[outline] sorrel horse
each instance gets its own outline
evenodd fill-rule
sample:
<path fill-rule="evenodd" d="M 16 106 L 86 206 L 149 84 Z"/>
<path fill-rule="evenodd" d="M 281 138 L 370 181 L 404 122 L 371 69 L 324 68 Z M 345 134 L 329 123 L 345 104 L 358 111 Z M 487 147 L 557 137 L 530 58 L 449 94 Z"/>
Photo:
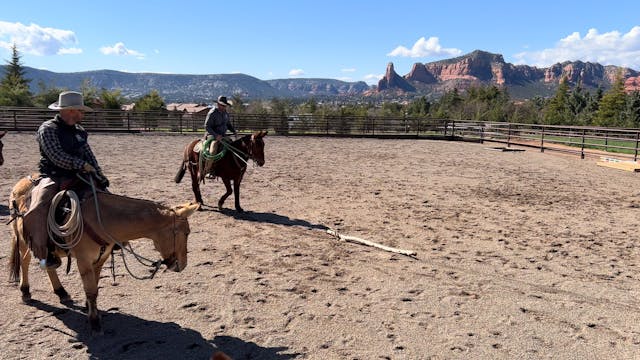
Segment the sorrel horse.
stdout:
<path fill-rule="evenodd" d="M 236 211 L 241 212 L 245 211 L 240 207 L 240 186 L 247 167 L 247 162 L 250 158 L 259 166 L 263 166 L 265 162 L 264 155 L 264 145 L 263 137 L 267 135 L 267 131 L 257 131 L 250 135 L 246 135 L 232 142 L 222 158 L 216 162 L 214 175 L 221 178 L 226 188 L 226 193 L 222 195 L 218 202 L 218 207 L 221 211 L 225 200 L 233 193 L 235 198 L 235 207 Z M 192 183 L 192 189 L 195 196 L 195 200 L 200 204 L 204 205 L 199 184 L 201 180 L 204 184 L 204 176 L 202 176 L 200 166 L 200 152 L 195 152 L 194 148 L 201 139 L 197 139 L 189 143 L 184 150 L 182 163 L 174 179 L 176 183 L 180 183 L 186 171 L 189 170 Z M 231 181 L 233 181 L 233 191 L 231 187 Z"/>
<path fill-rule="evenodd" d="M 88 318 L 93 333 L 103 333 L 97 306 L 98 283 L 102 266 L 109 257 L 116 242 L 125 243 L 131 240 L 142 238 L 151 239 L 168 269 L 178 272 L 187 266 L 187 240 L 190 230 L 187 218 L 197 210 L 199 204 L 188 204 L 171 208 L 151 201 L 126 197 L 104 192 L 95 192 L 96 196 L 90 195 L 80 203 L 84 230 L 76 245 L 70 249 L 68 254 L 60 249 L 56 250 L 56 255 L 63 257 L 70 256 L 76 259 L 78 270 L 81 276 L 85 293 Z M 11 210 L 13 237 L 11 253 L 10 279 L 16 282 L 18 278 L 23 301 L 28 302 L 31 298 L 28 275 L 31 253 L 24 237 L 22 215 L 27 211 L 31 191 L 35 184 L 26 176 L 15 185 L 10 196 L 9 206 Z M 60 282 L 55 268 L 46 270 L 55 293 L 62 303 L 72 300 Z"/>
<path fill-rule="evenodd" d="M 2 131 L 1 133 L 0 131 L 0 166 L 3 165 L 4 161 L 3 154 L 2 149 L 3 151 L 3 144 L 1 140 L 3 136 L 5 136 L 7 132 L 6 131 Z"/>

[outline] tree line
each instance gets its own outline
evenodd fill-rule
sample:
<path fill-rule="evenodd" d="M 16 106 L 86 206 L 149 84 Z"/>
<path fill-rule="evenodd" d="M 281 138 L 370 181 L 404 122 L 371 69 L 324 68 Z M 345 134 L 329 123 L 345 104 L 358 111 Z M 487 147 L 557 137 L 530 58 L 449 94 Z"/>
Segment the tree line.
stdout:
<path fill-rule="evenodd" d="M 461 91 L 454 87 L 435 100 L 424 96 L 404 101 L 377 101 L 373 99 L 361 98 L 346 102 L 333 99 L 279 99 L 245 101 L 240 94 L 232 94 L 233 112 L 257 114 L 284 117 L 301 114 L 352 117 L 378 116 L 464 120 L 563 125 L 640 128 L 640 93 L 636 91 L 627 94 L 624 89 L 624 77 L 619 73 L 610 89 L 604 91 L 601 87 L 589 92 L 580 84 L 571 87 L 567 79 L 562 79 L 554 95 L 548 98 L 537 96 L 523 101 L 511 99 L 506 88 L 493 85 L 475 86 Z M 41 83 L 37 84 L 39 91 L 34 94 L 30 91 L 30 79 L 26 79 L 19 52 L 14 43 L 12 50 L 12 56 L 5 67 L 5 73 L 0 82 L 0 106 L 33 107 L 46 107 L 57 100 L 60 92 L 67 90 Z M 80 88 L 89 106 L 107 109 L 121 109 L 124 104 L 135 103 L 134 111 L 152 111 L 165 109 L 165 102 L 156 89 L 136 99 L 125 98 L 120 90 L 98 89 L 85 79 Z"/>

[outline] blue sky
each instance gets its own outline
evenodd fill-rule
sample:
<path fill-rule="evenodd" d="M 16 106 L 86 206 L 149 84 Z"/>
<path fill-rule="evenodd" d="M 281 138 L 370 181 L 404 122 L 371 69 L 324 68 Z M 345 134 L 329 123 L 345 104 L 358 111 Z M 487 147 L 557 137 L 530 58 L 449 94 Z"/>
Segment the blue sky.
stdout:
<path fill-rule="evenodd" d="M 286 1 L 282 0 L 226 2 L 175 0 L 157 1 L 40 1 L 4 1 L 0 8 L 0 56 L 4 64 L 11 58 L 10 45 L 16 43 L 21 54 L 23 65 L 58 72 L 71 72 L 106 69 L 122 71 L 185 74 L 220 74 L 243 73 L 263 80 L 285 78 L 330 78 L 375 84 L 384 73 L 389 62 L 393 62 L 396 72 L 401 75 L 408 73 L 415 62 L 424 63 L 465 54 L 477 49 L 502 54 L 507 62 L 544 67 L 567 60 L 581 60 L 640 69 L 640 1 L 593 2 L 589 1 L 425 1 L 398 0 L 387 2 L 335 0 L 313 1 Z"/>

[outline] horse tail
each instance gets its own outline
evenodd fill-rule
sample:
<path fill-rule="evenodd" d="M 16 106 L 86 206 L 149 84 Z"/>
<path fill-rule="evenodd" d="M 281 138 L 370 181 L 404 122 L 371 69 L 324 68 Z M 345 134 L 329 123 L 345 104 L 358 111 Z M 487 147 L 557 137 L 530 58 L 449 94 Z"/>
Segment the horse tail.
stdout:
<path fill-rule="evenodd" d="M 9 278 L 11 282 L 16 282 L 19 280 L 21 264 L 21 258 L 19 240 L 20 242 L 20 235 L 18 232 L 17 219 L 13 218 L 12 228 L 13 232 L 13 240 L 11 244 L 11 250 L 10 255 Z M 15 200 L 12 199 L 12 203 L 10 205 L 10 210 L 17 211 L 17 206 Z"/>
<path fill-rule="evenodd" d="M 186 164 L 187 163 L 183 162 L 180 167 L 174 178 L 175 183 L 180 183 L 184 176 L 186 171 Z"/>

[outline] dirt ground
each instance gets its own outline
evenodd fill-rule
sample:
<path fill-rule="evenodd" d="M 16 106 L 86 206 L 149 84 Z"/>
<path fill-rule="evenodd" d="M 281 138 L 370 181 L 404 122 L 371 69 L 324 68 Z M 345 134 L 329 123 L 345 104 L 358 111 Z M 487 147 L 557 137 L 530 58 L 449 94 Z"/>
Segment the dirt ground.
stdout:
<path fill-rule="evenodd" d="M 640 354 L 640 261 L 636 229 L 640 216 L 640 174 L 596 166 L 595 161 L 529 150 L 518 152 L 493 151 L 488 144 L 435 141 L 282 137 L 266 136 L 266 164 L 263 168 L 250 167 L 243 183 L 241 200 L 246 214 L 235 213 L 231 197 L 224 212 L 206 210 L 190 216 L 189 265 L 182 273 L 161 272 L 152 280 L 136 280 L 127 274 L 120 258 L 116 257 L 114 282 L 110 268 L 103 269 L 98 301 L 106 334 L 92 337 L 83 311 L 84 295 L 75 265 L 68 275 L 57 271 L 76 304 L 65 307 L 52 292 L 46 276 L 33 262 L 30 273 L 33 304 L 22 304 L 18 287 L 6 280 L 0 282 L 0 359 L 206 359 L 218 349 L 237 359 L 511 359 L 534 358 L 575 359 L 630 359 Z M 111 183 L 111 192 L 175 205 L 193 200 L 189 182 L 173 183 L 183 147 L 193 138 L 189 136 L 91 134 L 90 142 Z M 6 163 L 0 169 L 0 220 L 5 223 L 9 217 L 6 200 L 15 181 L 36 169 L 37 153 L 33 134 L 10 133 L 3 138 Z M 324 231 L 333 227 L 343 234 L 417 252 L 415 258 L 336 240 Z M 203 184 L 203 197 L 213 205 L 224 190 L 221 181 Z M 0 260 L 5 268 L 9 260 L 10 226 L 3 226 Z M 158 257 L 149 240 L 135 241 L 135 249 L 149 257 Z M 133 271 L 142 276 L 147 270 L 133 265 Z"/>

